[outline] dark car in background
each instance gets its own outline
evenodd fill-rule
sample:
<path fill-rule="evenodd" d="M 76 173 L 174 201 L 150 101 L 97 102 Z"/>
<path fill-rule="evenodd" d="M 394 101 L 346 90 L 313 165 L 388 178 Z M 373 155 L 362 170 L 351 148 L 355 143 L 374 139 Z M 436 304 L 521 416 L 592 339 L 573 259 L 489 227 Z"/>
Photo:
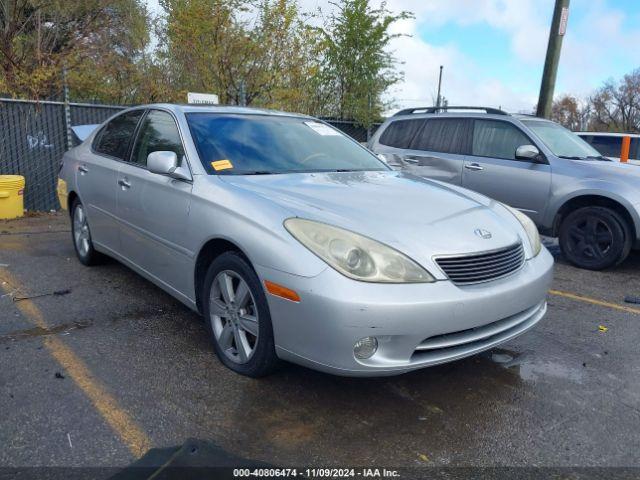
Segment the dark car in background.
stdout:
<path fill-rule="evenodd" d="M 577 135 L 588 143 L 604 156 L 617 161 L 627 161 L 632 164 L 636 164 L 640 165 L 640 134 L 615 133 L 603 132 L 576 132 Z M 627 144 L 625 147 L 625 139 Z"/>

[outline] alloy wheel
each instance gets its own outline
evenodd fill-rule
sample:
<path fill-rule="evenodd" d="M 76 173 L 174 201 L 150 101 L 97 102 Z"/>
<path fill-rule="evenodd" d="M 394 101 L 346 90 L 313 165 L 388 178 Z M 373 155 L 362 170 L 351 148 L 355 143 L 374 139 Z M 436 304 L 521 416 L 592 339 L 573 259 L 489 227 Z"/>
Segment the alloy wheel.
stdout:
<path fill-rule="evenodd" d="M 73 229 L 74 241 L 79 254 L 84 257 L 88 254 L 91 240 L 88 222 L 82 205 L 78 204 L 74 210 Z"/>
<path fill-rule="evenodd" d="M 569 229 L 569 243 L 572 250 L 577 254 L 588 259 L 602 259 L 608 254 L 612 247 L 614 240 L 614 236 L 608 224 L 595 216 L 590 216 L 574 223 Z"/>
<path fill-rule="evenodd" d="M 234 362 L 241 364 L 247 363 L 253 355 L 258 344 L 259 330 L 259 322 L 257 306 L 253 295 L 246 281 L 237 273 L 231 270 L 223 270 L 217 274 L 213 281 L 210 293 L 210 320 L 216 341 L 226 356 Z"/>

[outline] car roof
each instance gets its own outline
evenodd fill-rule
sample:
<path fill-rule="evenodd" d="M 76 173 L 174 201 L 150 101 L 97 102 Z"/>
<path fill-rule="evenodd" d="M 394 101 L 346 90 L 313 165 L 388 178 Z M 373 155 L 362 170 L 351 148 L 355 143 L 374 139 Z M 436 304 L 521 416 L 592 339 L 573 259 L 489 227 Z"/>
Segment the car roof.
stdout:
<path fill-rule="evenodd" d="M 313 118 L 311 116 L 295 113 L 281 111 L 277 110 L 227 105 L 193 104 L 181 104 L 159 103 L 154 104 L 140 105 L 134 108 L 161 108 L 170 110 L 174 112 L 191 113 L 227 113 L 249 115 L 258 115 L 283 116 L 305 118 Z"/>
<path fill-rule="evenodd" d="M 581 135 L 605 136 L 608 137 L 623 137 L 628 136 L 634 138 L 640 138 L 640 134 L 634 133 L 627 133 L 605 132 L 598 132 L 582 131 L 580 132 L 575 132 L 576 134 Z"/>
<path fill-rule="evenodd" d="M 514 118 L 510 115 L 475 112 L 466 112 L 463 111 L 459 112 L 451 112 L 429 113 L 414 113 L 403 115 L 399 113 L 389 118 L 394 120 L 403 119 L 401 120 L 411 119 L 434 118 L 469 118 L 492 119 L 505 120 L 503 119 Z"/>
<path fill-rule="evenodd" d="M 520 120 L 527 120 L 543 122 L 546 122 L 557 123 L 552 120 L 546 118 L 542 118 L 532 114 L 531 114 L 520 113 L 511 115 Z"/>
<path fill-rule="evenodd" d="M 514 113 L 514 114 L 503 112 L 499 110 L 490 108 L 486 112 L 474 110 L 481 110 L 481 107 L 466 107 L 470 110 L 464 110 L 465 107 L 453 107 L 461 109 L 457 111 L 423 112 L 417 112 L 415 113 L 409 112 L 405 114 L 402 111 L 388 118 L 392 120 L 400 119 L 404 120 L 411 119 L 436 118 L 468 118 L 501 120 L 510 119 L 514 121 L 530 120 L 540 122 L 556 123 L 551 120 L 524 113 Z"/>

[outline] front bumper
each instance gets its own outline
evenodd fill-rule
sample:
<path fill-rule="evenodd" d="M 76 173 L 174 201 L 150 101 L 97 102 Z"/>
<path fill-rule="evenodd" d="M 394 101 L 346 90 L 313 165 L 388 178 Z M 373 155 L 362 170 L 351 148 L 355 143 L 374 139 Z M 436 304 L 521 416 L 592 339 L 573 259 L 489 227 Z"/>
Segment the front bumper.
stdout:
<path fill-rule="evenodd" d="M 392 375 L 465 357 L 487 349 L 516 337 L 536 324 L 546 313 L 546 293 L 552 280 L 553 258 L 544 247 L 538 256 L 525 262 L 521 270 L 508 277 L 488 283 L 460 287 L 447 280 L 427 284 L 375 284 L 350 280 L 329 267 L 316 277 L 305 278 L 258 266 L 257 270 L 261 280 L 269 280 L 295 290 L 302 300 L 297 303 L 267 294 L 272 318 L 277 353 L 281 358 L 316 369 L 340 375 L 369 376 Z M 379 346 L 378 351 L 369 360 L 356 360 L 352 347 L 356 341 L 366 336 L 376 336 Z"/>

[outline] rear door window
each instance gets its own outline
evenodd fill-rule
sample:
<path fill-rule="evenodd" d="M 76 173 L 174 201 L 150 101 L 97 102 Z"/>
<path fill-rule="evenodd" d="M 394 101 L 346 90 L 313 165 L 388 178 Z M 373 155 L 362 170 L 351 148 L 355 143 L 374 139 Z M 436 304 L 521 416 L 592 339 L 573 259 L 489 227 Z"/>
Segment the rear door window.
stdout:
<path fill-rule="evenodd" d="M 405 149 L 408 148 L 412 140 L 424 122 L 424 119 L 413 119 L 409 120 L 398 120 L 391 123 L 388 126 L 379 138 L 379 143 L 388 146 Z"/>
<path fill-rule="evenodd" d="M 435 152 L 457 154 L 465 154 L 469 153 L 472 120 L 463 118 L 445 118 L 441 119 L 428 119 L 423 128 L 414 139 L 411 145 L 411 149 Z"/>
<path fill-rule="evenodd" d="M 531 140 L 521 131 L 516 127 L 510 123 L 502 121 L 477 119 L 474 124 L 472 155 L 476 156 L 515 160 L 515 154 L 516 150 L 519 146 L 532 144 Z"/>
<path fill-rule="evenodd" d="M 94 150 L 98 153 L 125 160 L 137 125 L 145 110 L 135 110 L 120 115 L 109 122 L 105 125 L 99 134 L 94 145 Z"/>

